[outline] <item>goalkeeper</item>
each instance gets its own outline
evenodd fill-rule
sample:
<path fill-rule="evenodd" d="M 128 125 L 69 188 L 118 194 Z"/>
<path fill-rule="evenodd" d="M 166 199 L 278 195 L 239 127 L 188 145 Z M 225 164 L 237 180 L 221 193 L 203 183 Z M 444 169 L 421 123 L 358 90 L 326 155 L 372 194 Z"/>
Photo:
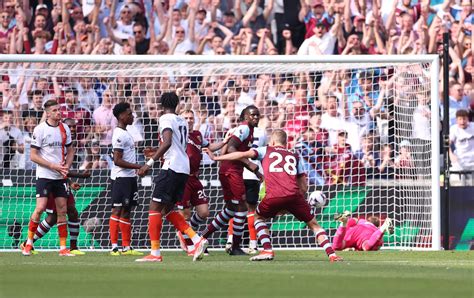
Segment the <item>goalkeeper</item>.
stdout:
<path fill-rule="evenodd" d="M 392 226 L 392 222 L 390 218 L 386 218 L 382 226 L 380 226 L 380 219 L 375 216 L 370 216 L 367 220 L 363 219 L 352 218 L 349 211 L 344 211 L 343 213 L 336 216 L 335 220 L 340 221 L 341 225 L 336 232 L 336 234 L 333 240 L 333 248 L 336 250 L 346 250 L 369 251 L 379 250 L 383 243 L 383 234 L 387 231 L 391 230 Z"/>

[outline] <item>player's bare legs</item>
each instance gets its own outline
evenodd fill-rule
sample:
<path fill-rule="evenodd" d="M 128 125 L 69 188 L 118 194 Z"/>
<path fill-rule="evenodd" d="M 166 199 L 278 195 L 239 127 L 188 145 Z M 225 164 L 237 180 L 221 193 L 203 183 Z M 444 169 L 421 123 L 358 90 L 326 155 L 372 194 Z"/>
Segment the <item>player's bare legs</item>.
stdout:
<path fill-rule="evenodd" d="M 377 245 L 377 244 L 383 236 L 386 231 L 389 231 L 390 226 L 391 227 L 392 223 L 390 218 L 386 218 L 384 224 L 377 229 L 371 236 L 368 240 L 364 241 L 362 245 L 362 249 L 365 251 L 376 250 L 378 250 L 381 244 Z"/>
<path fill-rule="evenodd" d="M 317 222 L 315 218 L 312 219 L 312 220 L 306 223 L 308 226 L 313 232 L 315 234 L 318 245 L 323 248 L 328 256 L 330 261 L 332 262 L 336 262 L 344 260 L 341 257 L 337 256 L 333 249 L 328 237 L 325 231 Z"/>

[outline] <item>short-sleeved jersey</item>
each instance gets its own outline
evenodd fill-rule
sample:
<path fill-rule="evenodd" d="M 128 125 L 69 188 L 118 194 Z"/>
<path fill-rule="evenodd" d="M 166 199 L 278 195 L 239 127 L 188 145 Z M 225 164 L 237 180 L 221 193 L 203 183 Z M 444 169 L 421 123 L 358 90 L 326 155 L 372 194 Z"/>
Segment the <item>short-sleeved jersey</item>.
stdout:
<path fill-rule="evenodd" d="M 172 113 L 168 113 L 161 116 L 159 120 L 159 130 L 161 139 L 165 130 L 169 129 L 173 132 L 171 146 L 163 155 L 163 162 L 162 169 L 166 170 L 170 169 L 177 173 L 190 174 L 190 168 L 189 159 L 186 150 L 188 139 L 188 128 L 186 120 L 180 116 Z"/>
<path fill-rule="evenodd" d="M 378 229 L 375 225 L 370 222 L 363 219 L 359 219 L 356 225 L 348 228 L 344 237 L 345 247 L 352 247 L 357 250 L 362 251 L 363 247 L 362 248 L 364 242 L 369 240 L 373 233 Z M 376 250 L 383 245 L 383 239 L 381 238 L 378 243 L 374 246 L 372 250 Z"/>
<path fill-rule="evenodd" d="M 247 123 L 244 122 L 235 129 L 231 138 L 238 141 L 237 151 L 242 152 L 248 151 L 252 148 L 254 128 L 250 127 Z M 239 161 L 222 161 L 220 166 L 219 173 L 234 172 L 243 173 L 244 165 Z"/>
<path fill-rule="evenodd" d="M 206 139 L 203 139 L 201 132 L 197 130 L 190 132 L 187 146 L 186 151 L 188 155 L 190 164 L 190 175 L 197 176 L 199 175 L 199 171 L 200 165 L 202 158 L 202 147 L 207 147 L 210 145 Z"/>
<path fill-rule="evenodd" d="M 62 124 L 65 131 L 65 136 L 61 131 L 60 124 L 57 126 L 52 126 L 45 121 L 36 126 L 34 130 L 31 142 L 31 147 L 39 150 L 39 154 L 43 159 L 56 164 L 61 164 L 65 159 L 66 148 L 72 144 L 70 128 L 66 124 Z M 36 178 L 43 178 L 55 180 L 64 179 L 64 177 L 58 172 L 42 166 L 38 164 L 36 171 Z"/>
<path fill-rule="evenodd" d="M 112 139 L 112 146 L 114 151 L 119 151 L 123 153 L 123 160 L 130 163 L 136 163 L 136 159 L 135 144 L 132 135 L 128 131 L 123 129 L 119 127 L 116 127 L 113 132 Z M 111 171 L 111 177 L 114 181 L 116 177 L 136 177 L 136 169 L 129 169 L 120 167 L 114 164 Z"/>
<path fill-rule="evenodd" d="M 258 127 L 255 127 L 254 130 L 253 137 L 253 141 L 252 148 L 254 148 L 263 147 L 267 145 L 267 136 L 265 130 L 262 129 Z M 259 178 L 253 173 L 248 170 L 248 169 L 244 168 L 243 177 L 244 180 L 259 180 Z M 260 169 L 260 171 L 263 175 L 263 171 L 261 167 L 261 162 L 257 160 L 254 163 L 258 165 Z"/>
<path fill-rule="evenodd" d="M 297 181 L 297 176 L 304 174 L 304 170 L 297 154 L 290 151 L 283 147 L 278 146 L 274 147 L 268 146 L 253 149 L 255 153 L 254 159 L 259 159 L 262 163 L 266 188 L 266 193 L 265 198 L 279 198 L 291 196 L 300 196 L 300 190 Z"/>

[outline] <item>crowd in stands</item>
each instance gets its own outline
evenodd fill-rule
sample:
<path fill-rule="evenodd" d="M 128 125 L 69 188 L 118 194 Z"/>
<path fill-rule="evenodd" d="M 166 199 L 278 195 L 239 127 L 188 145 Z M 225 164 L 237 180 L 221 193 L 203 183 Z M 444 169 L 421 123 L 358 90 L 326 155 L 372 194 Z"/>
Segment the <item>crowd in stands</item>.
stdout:
<path fill-rule="evenodd" d="M 2 73 L 0 87 L 2 110 L 0 126 L 0 162 L 3 168 L 33 169 L 35 165 L 29 160 L 29 146 L 33 129 L 43 118 L 42 104 L 49 99 L 57 99 L 62 105 L 63 117 L 75 119 L 79 150 L 77 167 L 90 169 L 111 168 L 110 151 L 112 132 L 117 123 L 112 114 L 112 106 L 120 100 L 130 101 L 135 113 L 135 124 L 129 127 L 140 149 L 158 146 L 157 125 L 161 110 L 159 96 L 161 91 L 178 90 L 184 107 L 196 110 L 196 128 L 209 140 L 222 138 L 226 130 L 237 125 L 239 116 L 244 107 L 254 103 L 261 111 L 260 128 L 268 131 L 274 128 L 284 128 L 288 133 L 290 146 L 299 152 L 313 184 L 362 184 L 370 177 L 412 177 L 411 168 L 427 168 L 421 174 L 429 174 L 430 152 L 426 148 L 431 145 L 431 108 L 442 109 L 430 105 L 429 73 L 421 66 L 392 73 L 394 69 L 330 70 L 312 73 L 205 76 L 198 77 L 189 75 L 134 78 L 124 76 L 108 77 L 82 77 L 24 76 L 21 71 Z M 451 156 L 458 170 L 474 170 L 474 101 L 472 77 L 474 70 L 472 43 L 473 3 L 469 0 L 213 0 L 4 0 L 0 10 L 0 54 L 165 55 L 409 55 L 442 53 L 442 34 L 450 31 L 449 92 L 449 120 L 453 128 Z M 2 68 L 7 70 L 9 63 L 2 63 Z"/>

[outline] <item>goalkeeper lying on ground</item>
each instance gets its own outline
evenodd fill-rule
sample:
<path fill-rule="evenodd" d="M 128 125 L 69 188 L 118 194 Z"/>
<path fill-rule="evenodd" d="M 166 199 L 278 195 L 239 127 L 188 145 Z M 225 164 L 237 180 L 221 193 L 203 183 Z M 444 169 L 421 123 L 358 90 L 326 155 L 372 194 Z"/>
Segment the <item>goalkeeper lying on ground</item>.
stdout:
<path fill-rule="evenodd" d="M 337 216 L 334 218 L 342 223 L 336 232 L 336 234 L 333 240 L 333 248 L 336 250 L 354 250 L 363 251 L 378 250 L 383 244 L 383 234 L 392 227 L 391 218 L 386 218 L 384 223 L 381 227 L 379 217 L 373 216 L 369 217 L 367 220 L 354 218 L 350 217 L 350 211 L 343 211 L 345 212 Z"/>

